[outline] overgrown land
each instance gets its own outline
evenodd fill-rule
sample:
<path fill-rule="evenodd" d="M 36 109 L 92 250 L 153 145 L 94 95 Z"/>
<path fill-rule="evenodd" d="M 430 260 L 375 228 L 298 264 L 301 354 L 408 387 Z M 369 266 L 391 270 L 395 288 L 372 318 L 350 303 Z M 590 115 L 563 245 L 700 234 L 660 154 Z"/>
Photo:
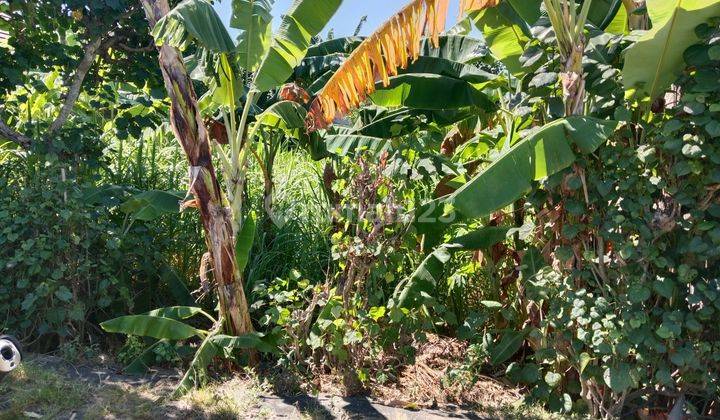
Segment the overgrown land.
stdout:
<path fill-rule="evenodd" d="M 720 418 L 720 0 L 411 0 L 378 28 L 330 28 L 332 17 L 345 11 L 342 0 L 293 0 L 287 10 L 270 0 L 215 0 L 0 0 L 0 333 L 15 335 L 25 348 L 25 363 L 0 382 L 0 418 L 185 418 L 469 416 L 496 418 Z"/>

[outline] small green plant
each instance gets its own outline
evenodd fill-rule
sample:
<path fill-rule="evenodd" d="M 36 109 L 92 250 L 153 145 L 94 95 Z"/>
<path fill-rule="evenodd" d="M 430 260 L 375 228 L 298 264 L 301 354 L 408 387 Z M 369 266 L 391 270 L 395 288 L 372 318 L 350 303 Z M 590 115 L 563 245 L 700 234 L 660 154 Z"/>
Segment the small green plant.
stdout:
<path fill-rule="evenodd" d="M 128 315 L 103 322 L 100 326 L 107 332 L 124 334 L 131 336 L 147 337 L 157 340 L 138 355 L 130 364 L 127 369 L 134 370 L 154 360 L 174 360 L 177 356 L 173 342 L 200 340 L 189 367 L 174 392 L 175 397 L 183 395 L 199 384 L 205 381 L 207 367 L 214 357 L 235 357 L 237 351 L 250 349 L 268 352 L 272 352 L 275 348 L 263 340 L 263 334 L 254 333 L 241 336 L 229 336 L 221 334 L 222 322 L 215 319 L 200 308 L 185 306 L 176 306 L 172 307 L 160 308 L 141 315 Z M 197 316 L 201 316 L 212 325 L 209 330 L 197 328 L 183 321 Z M 139 345 L 131 340 L 131 348 L 135 349 Z"/>

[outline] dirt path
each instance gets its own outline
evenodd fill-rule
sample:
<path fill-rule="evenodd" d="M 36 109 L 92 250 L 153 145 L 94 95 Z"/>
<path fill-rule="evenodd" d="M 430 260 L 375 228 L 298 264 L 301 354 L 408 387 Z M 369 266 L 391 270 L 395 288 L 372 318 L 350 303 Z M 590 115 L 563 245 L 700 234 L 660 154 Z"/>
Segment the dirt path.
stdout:
<path fill-rule="evenodd" d="M 57 357 L 45 356 L 31 356 L 20 369 L 0 383 L 0 418 L 39 418 L 84 419 L 106 418 L 117 419 L 136 418 L 207 419 L 211 418 L 326 419 L 435 419 L 448 418 L 463 419 L 499 418 L 450 406 L 442 410 L 410 410 L 384 405 L 363 397 L 343 398 L 326 394 L 283 397 L 270 392 L 271 387 L 255 376 L 234 378 L 226 382 L 209 385 L 178 400 L 165 399 L 179 379 L 180 371 L 160 371 L 141 377 L 124 375 L 105 367 L 90 365 L 74 366 Z"/>

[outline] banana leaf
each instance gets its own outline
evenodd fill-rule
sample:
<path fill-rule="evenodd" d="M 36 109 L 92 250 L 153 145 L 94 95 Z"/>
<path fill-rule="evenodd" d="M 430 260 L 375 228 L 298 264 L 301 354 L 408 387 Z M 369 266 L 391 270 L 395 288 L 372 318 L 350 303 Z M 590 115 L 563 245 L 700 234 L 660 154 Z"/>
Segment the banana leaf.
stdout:
<path fill-rule="evenodd" d="M 342 38 L 337 38 L 325 41 L 314 45 L 308 48 L 306 57 L 314 57 L 323 56 L 340 53 L 341 54 L 349 54 L 365 39 L 362 37 L 344 37 Z"/>
<path fill-rule="evenodd" d="M 230 53 L 234 50 L 235 46 L 224 25 L 211 4 L 205 0 L 183 0 L 155 25 L 152 32 L 158 45 L 168 44 L 182 49 L 186 46 L 189 39 L 194 39 L 209 51 Z"/>
<path fill-rule="evenodd" d="M 204 334 L 204 332 L 184 323 L 178 321 L 174 319 L 148 315 L 130 315 L 119 317 L 99 324 L 103 330 L 107 332 L 150 337 L 158 339 L 179 340 L 186 339 Z"/>
<path fill-rule="evenodd" d="M 448 197 L 447 201 L 462 215 L 469 218 L 483 217 L 507 206 L 521 197 L 531 189 L 532 182 L 549 176 L 571 165 L 575 159 L 575 154 L 571 146 L 573 145 L 583 154 L 591 153 L 617 129 L 619 123 L 615 121 L 600 120 L 592 117 L 570 117 L 549 123 L 516 143 L 464 185 Z"/>
<path fill-rule="evenodd" d="M 446 76 L 427 74 L 418 74 L 414 73 L 401 75 L 390 78 L 389 86 L 377 90 L 370 97 L 376 105 L 387 107 L 395 107 L 404 106 L 410 108 L 432 110 L 443 110 L 467 107 L 474 107 L 489 112 L 494 111 L 496 107 L 492 100 L 483 92 L 466 81 Z"/>
<path fill-rule="evenodd" d="M 262 58 L 265 54 L 271 37 L 272 7 L 272 0 L 232 0 L 232 14 L 230 20 L 230 27 L 241 30 L 237 38 L 237 59 L 240 66 L 248 71 L 254 71 Z"/>
<path fill-rule="evenodd" d="M 642 35 L 639 40 L 626 50 L 623 71 L 623 81 L 626 91 L 626 98 L 641 101 L 651 101 L 663 94 L 685 67 L 682 55 L 689 46 L 700 41 L 694 29 L 714 16 L 720 16 L 720 0 L 647 0 L 647 6 L 653 27 Z"/>
<path fill-rule="evenodd" d="M 294 0 L 289 10 L 283 17 L 278 30 L 273 36 L 272 44 L 263 59 L 256 73 L 253 85 L 255 89 L 261 92 L 269 90 L 282 84 L 292 75 L 294 68 L 300 64 L 310 46 L 311 39 L 321 31 L 340 6 L 343 0 Z"/>

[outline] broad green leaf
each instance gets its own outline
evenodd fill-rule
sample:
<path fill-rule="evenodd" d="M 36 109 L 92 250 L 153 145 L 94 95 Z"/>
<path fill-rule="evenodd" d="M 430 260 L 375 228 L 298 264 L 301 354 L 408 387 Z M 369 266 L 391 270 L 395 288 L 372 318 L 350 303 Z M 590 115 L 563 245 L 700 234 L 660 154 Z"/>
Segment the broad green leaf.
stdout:
<path fill-rule="evenodd" d="M 486 72 L 471 64 L 466 64 L 438 57 L 431 57 L 419 56 L 418 59 L 411 63 L 404 69 L 400 71 L 400 74 L 416 73 L 420 74 L 424 73 L 450 77 L 457 79 L 461 79 L 473 84 L 485 83 L 497 79 L 496 75 Z"/>
<path fill-rule="evenodd" d="M 525 338 L 525 332 L 519 331 L 507 330 L 501 334 L 499 341 L 493 344 L 489 349 L 491 365 L 496 366 L 510 359 L 521 347 Z"/>
<path fill-rule="evenodd" d="M 513 8 L 510 3 L 502 2 L 497 7 L 489 8 L 470 14 L 476 26 L 483 34 L 487 44 L 494 56 L 500 60 L 513 75 L 520 75 L 525 71 L 519 61 L 524 49 L 525 45 L 530 39 L 530 31 L 528 25 Z"/>
<path fill-rule="evenodd" d="M 345 156 L 353 154 L 360 150 L 367 150 L 374 154 L 378 154 L 391 148 L 391 142 L 383 138 L 374 137 L 352 134 L 330 134 L 324 136 L 325 144 L 328 152 L 340 156 Z"/>
<path fill-rule="evenodd" d="M 306 57 L 316 57 L 334 54 L 349 54 L 365 39 L 361 37 L 344 37 L 342 38 L 336 38 L 316 44 L 308 48 Z"/>
<path fill-rule="evenodd" d="M 201 335 L 202 331 L 191 326 L 173 319 L 156 316 L 144 315 L 130 315 L 119 317 L 99 324 L 105 332 L 116 333 L 121 333 L 129 335 L 145 336 L 159 339 L 178 340 L 187 339 L 196 336 Z"/>
<path fill-rule="evenodd" d="M 196 315 L 204 312 L 202 308 L 187 306 L 174 306 L 168 307 L 160 308 L 150 311 L 145 314 L 150 316 L 157 317 L 169 318 L 177 320 L 181 320 L 185 319 L 190 318 Z"/>
<path fill-rule="evenodd" d="M 271 13 L 272 5 L 272 1 L 266 0 L 232 0 L 232 15 L 230 19 L 230 27 L 241 30 L 237 38 L 237 56 L 238 62 L 242 68 L 248 71 L 254 71 L 262 58 L 265 54 L 271 37 L 271 27 L 272 17 Z"/>
<path fill-rule="evenodd" d="M 587 352 L 583 352 L 579 355 L 580 367 L 579 371 L 581 375 L 582 374 L 588 365 L 593 359 Z"/>
<path fill-rule="evenodd" d="M 647 0 L 647 6 L 653 27 L 648 31 L 634 44 L 626 50 L 623 71 L 623 81 L 626 92 L 626 98 L 642 101 L 651 101 L 661 95 L 686 67 L 682 55 L 688 47 L 699 41 L 695 28 L 715 16 L 720 16 L 720 0 Z"/>
<path fill-rule="evenodd" d="M 549 176 L 569 166 L 576 158 L 571 146 L 575 145 L 582 153 L 591 153 L 615 131 L 618 126 L 618 122 L 601 120 L 590 117 L 571 117 L 549 123 L 515 144 L 454 193 L 449 196 L 447 200 L 459 212 L 465 217 L 472 218 L 485 216 L 514 202 L 531 189 L 532 182 Z"/>
<path fill-rule="evenodd" d="M 462 63 L 471 63 L 477 61 L 483 57 L 478 52 L 484 43 L 480 40 L 472 37 L 459 35 L 447 35 L 439 37 L 438 47 L 436 49 L 429 38 L 424 38 L 421 42 L 419 55 L 425 57 L 436 57 Z"/>
<path fill-rule="evenodd" d="M 604 30 L 609 33 L 614 34 L 625 34 L 629 32 L 628 23 L 628 18 L 627 11 L 624 7 L 620 7 L 616 13 L 613 19 L 607 26 Z"/>
<path fill-rule="evenodd" d="M 282 84 L 292 75 L 293 70 L 303 59 L 310 45 L 311 39 L 321 31 L 340 6 L 343 0 L 324 0 L 320 2 L 316 0 L 295 0 L 284 16 L 278 30 L 273 36 L 272 44 L 263 59 L 256 73 L 253 85 L 255 89 L 261 92 L 269 90 Z"/>
<path fill-rule="evenodd" d="M 613 23 L 617 15 L 621 10 L 625 11 L 625 9 L 622 5 L 622 0 L 584 0 L 587 1 L 592 1 L 588 13 L 587 20 L 597 27 L 604 30 Z M 580 7 L 584 2 L 585 1 L 580 1 Z"/>
<path fill-rule="evenodd" d="M 464 36 L 469 35 L 472 30 L 473 25 L 472 24 L 472 20 L 467 16 L 466 16 L 456 22 L 455 25 L 446 31 L 446 35 L 457 36 Z"/>
<path fill-rule="evenodd" d="M 134 195 L 120 206 L 120 210 L 135 219 L 145 221 L 153 220 L 165 214 L 174 214 L 179 213 L 179 203 L 183 198 L 183 194 L 175 192 L 155 190 L 150 190 Z"/>
<path fill-rule="evenodd" d="M 281 101 L 272 105 L 257 117 L 256 123 L 285 130 L 303 129 L 305 126 L 305 117 L 307 113 L 305 109 L 298 103 L 290 101 Z"/>
<path fill-rule="evenodd" d="M 482 91 L 466 81 L 450 77 L 431 74 L 417 74 L 413 73 L 391 77 L 389 87 L 381 87 L 370 96 L 373 102 L 377 105 L 387 107 L 396 107 L 403 106 L 418 109 L 441 110 L 469 107 L 475 107 L 489 112 L 495 109 L 495 104 Z"/>
<path fill-rule="evenodd" d="M 173 397 L 177 398 L 184 395 L 194 388 L 205 373 L 207 367 L 215 356 L 218 354 L 218 347 L 211 341 L 216 334 L 209 334 L 203 341 L 196 352 L 192 361 L 189 367 L 173 393 Z"/>
<path fill-rule="evenodd" d="M 341 53 L 334 53 L 325 55 L 308 57 L 304 58 L 300 64 L 293 70 L 293 80 L 297 83 L 303 86 L 311 85 L 318 81 L 322 77 L 324 80 L 324 75 L 328 73 L 333 74 L 345 61 L 348 55 Z M 327 82 L 325 81 L 323 85 Z"/>
<path fill-rule="evenodd" d="M 450 110 L 431 110 L 400 108 L 388 110 L 387 108 L 366 106 L 359 110 L 358 114 L 362 119 L 363 125 L 352 129 L 354 133 L 372 137 L 384 138 L 401 136 L 412 133 L 417 129 L 424 127 L 428 124 L 433 124 L 439 127 L 444 127 L 478 114 L 476 110 L 470 107 Z M 366 114 L 372 114 L 367 118 L 363 118 Z"/>
<path fill-rule="evenodd" d="M 550 371 L 551 372 L 547 372 L 544 378 L 546 383 L 551 387 L 553 388 L 557 386 L 561 381 L 562 380 L 562 376 L 558 373 Z"/>
<path fill-rule="evenodd" d="M 417 307 L 424 302 L 423 294 L 433 296 L 436 285 L 441 281 L 445 266 L 449 260 L 452 252 L 470 250 L 486 249 L 505 239 L 508 229 L 503 227 L 483 227 L 471 233 L 457 237 L 438 247 L 428 255 L 418 268 L 406 279 L 398 285 L 394 293 L 398 307 L 407 308 Z"/>
<path fill-rule="evenodd" d="M 217 52 L 230 52 L 234 50 L 235 46 L 224 25 L 211 4 L 205 0 L 183 0 L 155 25 L 152 32 L 158 45 L 168 44 L 175 47 L 182 48 L 187 44 L 188 36 L 200 43 L 206 49 Z"/>
<path fill-rule="evenodd" d="M 244 221 L 236 241 L 236 259 L 237 269 L 242 273 L 247 265 L 254 240 L 256 232 L 256 216 L 254 211 L 251 211 L 247 216 Z"/>
<path fill-rule="evenodd" d="M 212 93 L 212 101 L 217 104 L 228 107 L 233 107 L 239 100 L 243 93 L 243 85 L 236 75 L 226 53 L 222 53 L 217 56 L 214 72 L 215 73 L 210 84 L 210 89 Z"/>
<path fill-rule="evenodd" d="M 486 226 L 464 235 L 455 238 L 445 244 L 446 247 L 455 249 L 468 250 L 476 250 L 489 248 L 496 244 L 505 240 L 508 232 L 510 229 L 508 227 L 492 226 Z"/>
<path fill-rule="evenodd" d="M 527 24 L 531 26 L 535 24 L 542 14 L 540 8 L 542 0 L 505 0 L 512 8 L 517 15 L 524 20 Z M 605 1 L 603 0 L 592 0 L 595 1 Z"/>
<path fill-rule="evenodd" d="M 431 295 L 434 294 L 436 286 L 441 279 L 444 269 L 445 264 L 450 258 L 450 253 L 446 247 L 440 247 L 433 252 L 430 253 L 420 265 L 404 283 L 400 283 L 396 289 L 394 294 L 397 299 L 397 306 L 401 308 L 412 308 L 420 305 L 424 302 L 423 294 Z"/>

